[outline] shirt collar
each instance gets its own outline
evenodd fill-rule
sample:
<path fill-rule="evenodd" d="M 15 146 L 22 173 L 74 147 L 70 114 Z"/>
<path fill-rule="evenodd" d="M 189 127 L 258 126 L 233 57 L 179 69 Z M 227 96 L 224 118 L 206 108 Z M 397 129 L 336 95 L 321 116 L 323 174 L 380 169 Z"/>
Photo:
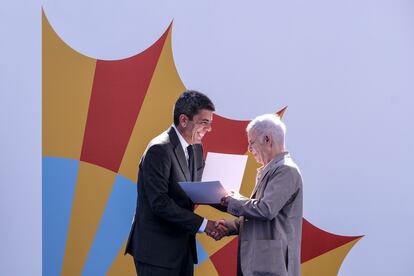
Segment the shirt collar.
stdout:
<path fill-rule="evenodd" d="M 290 154 L 286 151 L 275 156 L 269 163 L 264 166 L 261 167 L 257 169 L 258 173 L 258 175 L 262 176 L 263 175 L 267 173 L 273 166 L 283 159 L 284 159 L 285 155 L 286 156 Z"/>
<path fill-rule="evenodd" d="M 172 124 L 172 126 L 176 132 L 177 135 L 181 145 L 184 151 L 186 157 L 188 160 L 188 152 L 187 148 L 190 144 L 186 142 L 186 141 L 178 130 L 174 124 Z"/>

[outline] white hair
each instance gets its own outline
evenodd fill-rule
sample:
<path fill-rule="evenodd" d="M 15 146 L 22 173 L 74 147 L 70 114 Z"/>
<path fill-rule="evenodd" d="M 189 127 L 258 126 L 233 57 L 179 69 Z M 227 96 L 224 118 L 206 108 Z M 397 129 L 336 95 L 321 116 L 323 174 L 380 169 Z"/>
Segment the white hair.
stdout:
<path fill-rule="evenodd" d="M 246 129 L 247 132 L 255 132 L 261 139 L 267 136 L 275 143 L 281 146 L 285 147 L 285 142 L 286 126 L 281 120 L 279 116 L 275 114 L 265 114 L 257 117 L 251 121 L 248 125 Z"/>

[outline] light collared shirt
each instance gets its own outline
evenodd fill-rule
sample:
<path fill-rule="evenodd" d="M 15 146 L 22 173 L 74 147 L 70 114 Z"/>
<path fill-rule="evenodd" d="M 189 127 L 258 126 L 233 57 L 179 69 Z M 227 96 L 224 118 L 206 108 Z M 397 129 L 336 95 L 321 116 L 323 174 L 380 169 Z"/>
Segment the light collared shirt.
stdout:
<path fill-rule="evenodd" d="M 281 161 L 285 155 L 289 155 L 289 152 L 285 151 L 278 154 L 269 162 L 265 165 L 257 169 L 257 173 L 256 178 L 257 184 L 261 178 L 270 170 L 273 165 Z"/>
<path fill-rule="evenodd" d="M 188 146 L 190 145 L 183 137 L 174 124 L 172 126 L 176 132 L 179 139 L 181 145 L 183 149 L 187 162 L 188 163 L 189 156 L 188 151 Z"/>
<path fill-rule="evenodd" d="M 174 129 L 177 135 L 184 152 L 187 162 L 188 163 L 189 156 L 187 147 L 190 145 L 183 137 L 174 124 L 172 124 L 172 126 Z M 205 217 L 198 231 L 198 233 L 203 233 L 207 224 L 208 221 Z"/>

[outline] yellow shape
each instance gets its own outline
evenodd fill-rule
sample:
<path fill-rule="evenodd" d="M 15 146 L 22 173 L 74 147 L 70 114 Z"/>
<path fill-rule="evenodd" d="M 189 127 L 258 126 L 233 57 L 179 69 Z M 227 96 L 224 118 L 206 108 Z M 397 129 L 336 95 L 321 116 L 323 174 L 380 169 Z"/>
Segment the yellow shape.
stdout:
<path fill-rule="evenodd" d="M 216 241 L 205 234 L 197 234 L 197 239 L 200 243 L 209 256 L 210 256 L 222 248 L 228 243 L 235 238 L 235 236 L 225 237 L 218 241 Z M 235 217 L 227 213 L 224 213 L 212 207 L 205 205 L 199 205 L 196 210 L 195 213 L 203 217 L 212 220 L 223 219 L 234 219 Z"/>
<path fill-rule="evenodd" d="M 197 276 L 219 276 L 219 275 L 214 265 L 209 258 L 203 262 L 196 267 L 194 271 L 194 275 Z"/>
<path fill-rule="evenodd" d="M 109 196 L 116 176 L 113 172 L 98 166 L 84 162 L 80 162 L 76 187 L 73 203 L 64 257 L 61 275 L 81 275 L 82 270 L 85 263 L 92 244 Z"/>
<path fill-rule="evenodd" d="M 360 238 L 339 247 L 312 259 L 306 262 L 301 265 L 301 276 L 332 276 L 337 275 L 341 265 L 343 261 L 348 253 L 352 248 L 361 238 Z"/>
<path fill-rule="evenodd" d="M 120 174 L 135 182 L 136 183 L 138 166 L 140 159 L 149 141 L 156 136 L 168 128 L 173 123 L 173 105 L 180 94 L 184 92 L 185 88 L 176 70 L 172 54 L 171 35 L 171 28 L 166 39 L 145 98 L 143 103 L 127 147 L 119 170 Z"/>
<path fill-rule="evenodd" d="M 42 102 L 42 118 L 43 155 L 47 156 L 64 157 L 79 160 L 83 141 L 84 132 L 95 69 L 96 60 L 82 55 L 72 49 L 63 42 L 54 31 L 43 12 L 42 17 L 42 89 L 43 93 Z"/>
<path fill-rule="evenodd" d="M 135 276 L 136 272 L 133 257 L 129 255 L 124 255 L 125 250 L 126 246 L 126 241 L 119 252 L 106 275 L 109 276 L 117 276 L 121 275 L 126 276 Z"/>
<path fill-rule="evenodd" d="M 241 186 L 240 190 L 240 194 L 241 194 L 249 198 L 251 194 L 255 185 L 256 179 L 257 169 L 261 166 L 260 164 L 256 162 L 253 155 L 249 152 L 247 152 L 248 157 L 245 170 L 243 177 Z"/>

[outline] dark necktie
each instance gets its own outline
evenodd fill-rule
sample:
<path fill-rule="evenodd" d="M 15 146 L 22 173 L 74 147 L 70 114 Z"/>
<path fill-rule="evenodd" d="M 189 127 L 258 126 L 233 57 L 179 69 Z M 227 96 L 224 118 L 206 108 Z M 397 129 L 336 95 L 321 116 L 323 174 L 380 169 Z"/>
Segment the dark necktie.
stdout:
<path fill-rule="evenodd" d="M 194 181 L 194 152 L 192 144 L 187 147 L 188 155 L 188 165 L 190 173 L 191 181 Z"/>

